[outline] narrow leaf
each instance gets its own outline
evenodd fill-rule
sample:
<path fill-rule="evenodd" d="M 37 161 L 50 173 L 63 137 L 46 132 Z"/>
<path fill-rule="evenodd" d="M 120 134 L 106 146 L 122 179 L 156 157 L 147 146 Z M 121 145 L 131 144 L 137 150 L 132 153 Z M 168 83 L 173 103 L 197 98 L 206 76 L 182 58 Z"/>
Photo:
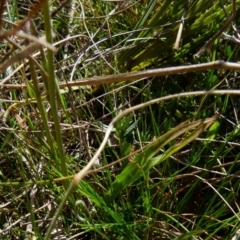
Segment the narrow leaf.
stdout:
<path fill-rule="evenodd" d="M 185 122 L 176 127 L 157 139 L 152 143 L 146 146 L 143 152 L 137 155 L 133 161 L 127 165 L 127 167 L 117 176 L 115 180 L 110 187 L 108 194 L 109 197 L 114 198 L 119 194 L 127 187 L 142 176 L 144 176 L 151 168 L 157 164 L 163 160 L 161 159 L 167 159 L 171 155 L 179 150 L 187 144 L 193 140 L 202 132 L 207 128 L 217 119 L 219 115 L 216 115 L 211 118 L 206 119 L 202 120 L 198 120 L 193 122 Z M 167 144 L 171 141 L 177 138 L 181 135 L 190 132 L 181 142 L 167 150 L 167 151 L 158 158 L 153 157 Z"/>

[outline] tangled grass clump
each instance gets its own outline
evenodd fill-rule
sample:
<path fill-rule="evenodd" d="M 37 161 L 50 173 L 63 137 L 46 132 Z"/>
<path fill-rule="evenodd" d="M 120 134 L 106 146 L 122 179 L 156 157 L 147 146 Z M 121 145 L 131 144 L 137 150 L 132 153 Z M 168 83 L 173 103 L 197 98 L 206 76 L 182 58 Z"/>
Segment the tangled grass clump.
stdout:
<path fill-rule="evenodd" d="M 239 227 L 239 142 L 238 72 L 240 68 L 238 63 L 239 39 L 237 17 L 240 0 L 188 1 L 135 1 L 48 1 L 13 0 L 0 2 L 1 49 L 0 80 L 0 164 L 1 208 L 0 239 L 198 239 L 236 239 Z"/>

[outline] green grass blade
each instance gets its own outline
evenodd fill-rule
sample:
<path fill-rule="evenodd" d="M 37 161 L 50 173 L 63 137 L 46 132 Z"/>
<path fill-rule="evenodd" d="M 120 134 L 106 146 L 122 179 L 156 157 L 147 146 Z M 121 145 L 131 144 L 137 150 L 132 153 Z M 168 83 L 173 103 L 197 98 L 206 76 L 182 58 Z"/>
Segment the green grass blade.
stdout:
<path fill-rule="evenodd" d="M 68 175 L 66 161 L 63 146 L 61 135 L 61 131 L 59 119 L 58 115 L 57 98 L 58 94 L 59 96 L 59 89 L 56 80 L 54 70 L 54 66 L 53 53 L 52 51 L 48 49 L 47 51 L 48 69 L 49 78 L 48 89 L 51 108 L 54 121 L 54 125 L 55 129 L 56 139 L 58 147 L 59 156 L 61 161 L 61 171 L 64 177 Z M 49 43 L 53 42 L 52 36 L 50 11 L 50 7 L 48 1 L 46 1 L 43 8 L 44 18 L 45 30 L 46 34 L 46 38 Z"/>
<path fill-rule="evenodd" d="M 154 166 L 167 158 L 179 150 L 187 144 L 193 140 L 202 132 L 207 128 L 217 119 L 218 115 L 216 115 L 211 118 L 203 120 L 199 120 L 189 123 L 185 122 L 176 127 L 157 139 L 157 140 L 147 146 L 143 152 L 136 156 L 134 160 L 120 173 L 110 187 L 108 194 L 111 198 L 115 198 L 123 190 L 142 176 L 143 176 Z M 156 154 L 166 145 L 171 141 L 177 138 L 183 134 L 192 130 L 195 129 L 179 144 L 174 146 L 169 149 L 163 154 L 156 158 L 153 158 L 155 154 Z"/>

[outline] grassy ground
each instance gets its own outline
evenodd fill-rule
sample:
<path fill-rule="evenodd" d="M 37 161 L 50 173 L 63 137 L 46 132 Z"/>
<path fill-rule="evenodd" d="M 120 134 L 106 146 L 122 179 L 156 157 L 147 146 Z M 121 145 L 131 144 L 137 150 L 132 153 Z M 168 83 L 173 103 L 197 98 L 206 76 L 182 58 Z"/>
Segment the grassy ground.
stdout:
<path fill-rule="evenodd" d="M 234 18 L 238 13 L 240 1 L 168 1 L 127 1 L 121 2 L 89 1 L 32 1 L 12 1 L 0 3 L 1 26 L 3 30 L 1 34 L 0 91 L 0 180 L 1 194 L 0 217 L 0 239 L 177 239 L 234 239 L 239 228 L 239 144 L 239 96 L 238 69 L 232 65 L 226 70 L 224 65 L 211 65 L 212 61 L 221 60 L 229 62 L 238 62 L 239 49 L 238 18 Z M 152 69 L 172 67 L 176 70 L 178 66 L 186 66 L 176 74 L 170 72 L 152 74 Z M 210 63 L 201 71 L 193 70 L 192 64 Z M 133 77 L 139 71 L 146 71 L 139 77 Z M 201 49 L 210 40 L 210 47 Z M 208 95 L 205 91 L 220 90 Z"/>

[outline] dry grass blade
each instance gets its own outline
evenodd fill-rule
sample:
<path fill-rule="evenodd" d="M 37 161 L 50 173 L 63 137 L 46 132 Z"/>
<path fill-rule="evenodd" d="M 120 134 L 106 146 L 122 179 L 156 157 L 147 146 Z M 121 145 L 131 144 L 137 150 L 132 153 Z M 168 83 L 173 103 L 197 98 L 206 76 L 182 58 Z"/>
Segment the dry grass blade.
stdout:
<path fill-rule="evenodd" d="M 33 40 L 34 42 L 30 44 L 15 55 L 9 60 L 4 63 L 0 64 L 0 70 L 3 71 L 10 66 L 14 65 L 16 62 L 20 62 L 22 60 L 26 58 L 32 54 L 36 51 L 43 47 L 45 47 L 55 52 L 56 50 L 56 48 L 51 45 L 52 44 L 47 43 L 45 37 L 43 37 L 39 39 L 33 36 L 29 36 L 28 34 L 20 33 L 19 35 L 29 39 Z"/>
<path fill-rule="evenodd" d="M 115 83 L 134 80 L 147 77 L 161 76 L 181 74 L 184 74 L 188 72 L 192 72 L 203 71 L 209 69 L 217 69 L 236 70 L 240 70 L 240 64 L 236 63 L 227 62 L 221 61 L 214 61 L 214 62 L 198 64 L 193 65 L 183 66 L 164 68 L 155 69 L 142 71 L 119 74 L 104 76 L 100 76 L 89 78 L 85 78 L 80 80 L 76 80 L 71 82 L 59 82 L 58 84 L 60 88 L 79 86 L 93 85 L 97 85 Z M 6 84 L 0 84 L 0 87 L 8 89 L 22 89 L 28 87 L 24 84 L 20 85 Z M 44 84 L 39 83 L 39 88 L 43 88 Z"/>
<path fill-rule="evenodd" d="M 176 49 L 176 51 L 179 47 L 180 43 L 183 30 L 185 17 L 186 17 L 187 13 L 188 6 L 187 5 L 184 9 L 184 10 L 180 23 L 178 32 L 176 40 L 174 45 L 174 49 Z"/>
<path fill-rule="evenodd" d="M 10 30 L 9 31 L 5 31 L 1 30 L 0 35 L 0 41 L 2 41 L 2 40 L 12 36 L 16 34 L 18 31 L 22 29 L 29 20 L 33 18 L 38 14 L 40 9 L 42 8 L 44 4 L 47 0 L 40 0 L 35 2 L 37 3 L 33 5 L 32 5 L 28 15 L 25 19 L 20 22 Z"/>

